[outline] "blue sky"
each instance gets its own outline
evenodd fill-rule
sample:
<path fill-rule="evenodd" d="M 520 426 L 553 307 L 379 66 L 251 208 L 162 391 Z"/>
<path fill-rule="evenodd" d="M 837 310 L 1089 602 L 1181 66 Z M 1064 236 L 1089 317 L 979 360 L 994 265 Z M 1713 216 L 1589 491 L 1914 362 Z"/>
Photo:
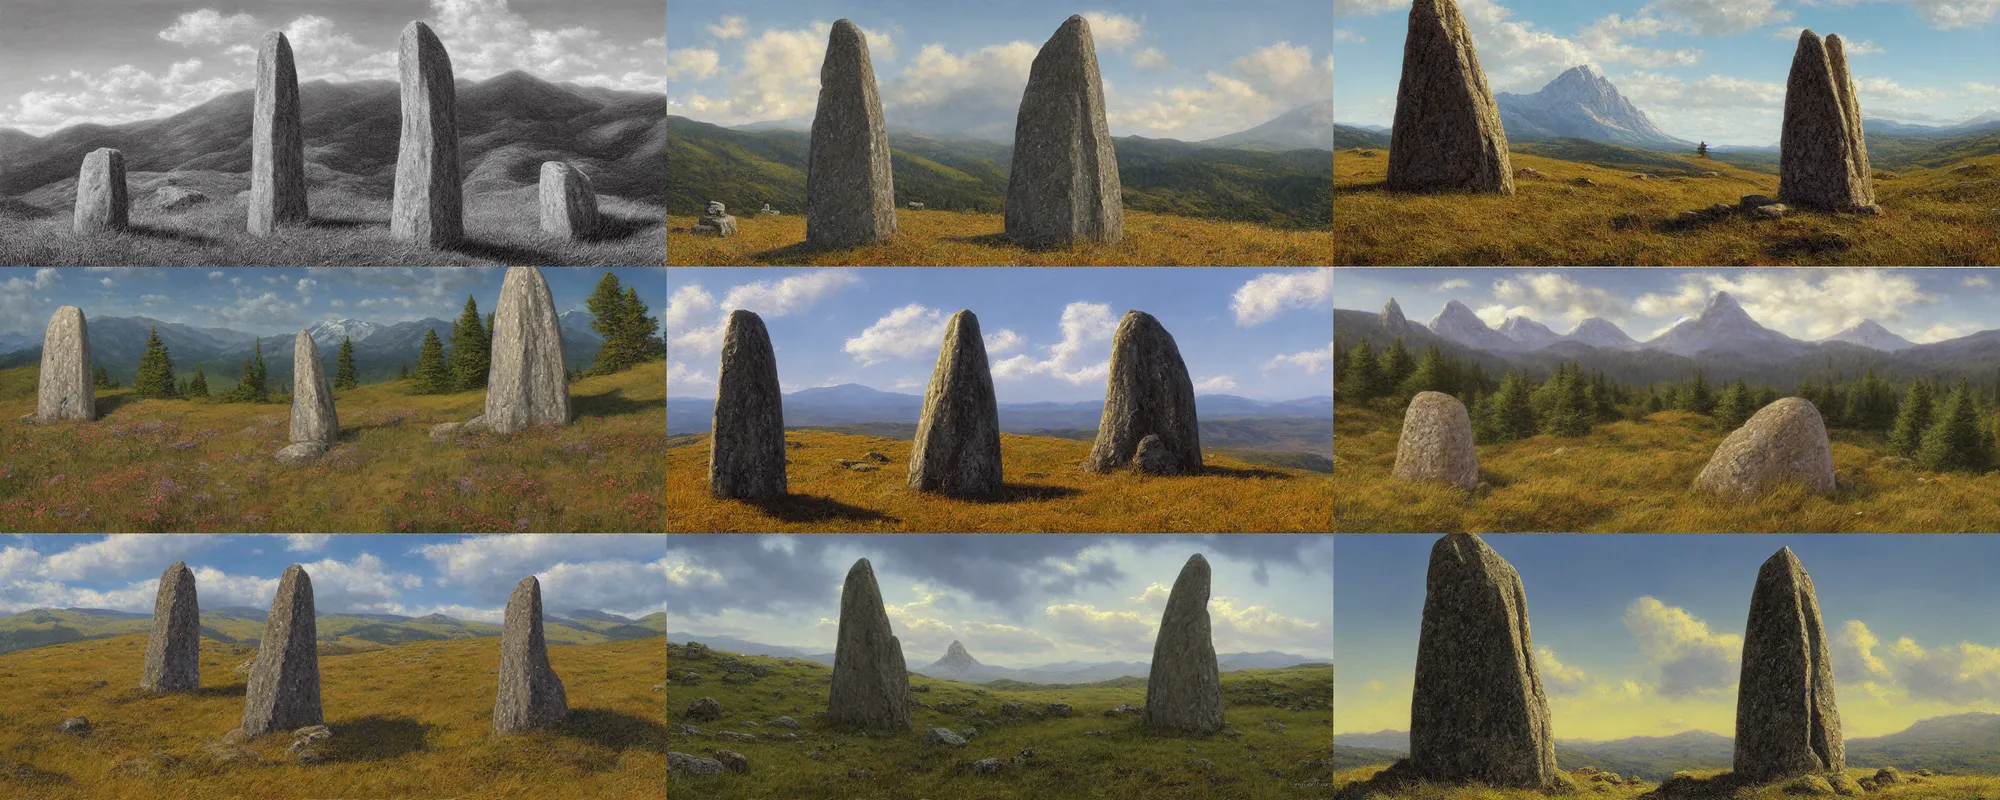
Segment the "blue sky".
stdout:
<path fill-rule="evenodd" d="M 1520 573 L 1557 738 L 1602 739 L 1671 734 L 1691 728 L 1732 735 L 1743 629 L 1758 568 L 1781 547 L 1791 547 L 1813 580 L 1832 654 L 1843 729 L 1850 736 L 1877 736 L 1901 730 L 1916 720 L 1967 711 L 2000 711 L 2000 618 L 1990 612 L 2000 601 L 1989 567 L 2000 555 L 2000 538 L 1984 535 L 1490 535 L 1484 539 Z M 1339 536 L 1336 545 L 1336 733 L 1406 730 L 1429 551 L 1437 537 L 1414 535 Z"/>
<path fill-rule="evenodd" d="M 1290 109 L 1331 97 L 1332 11 L 1324 0 L 1187 0 L 1078 3 L 1030 0 L 935 3 L 922 0 L 855 2 L 837 6 L 805 0 L 763 0 L 729 4 L 671 3 L 668 10 L 667 61 L 669 113 L 724 125 L 813 117 L 828 27 L 843 15 L 865 31 L 888 125 L 939 133 L 971 133 L 978 137 L 1010 142 L 1018 105 L 1034 55 L 1071 14 L 1091 19 L 1112 134 L 1199 140 L 1250 128 Z"/>
<path fill-rule="evenodd" d="M 1752 270 L 1596 269 L 1521 270 L 1483 269 L 1341 269 L 1334 287 L 1334 303 L 1339 309 L 1377 311 L 1393 296 L 1411 321 L 1428 322 L 1452 298 L 1463 302 L 1492 326 L 1517 313 L 1534 319 L 1561 333 L 1590 315 L 1608 318 L 1641 342 L 1658 334 L 1684 316 L 1697 314 L 1717 291 L 1727 291 L 1760 323 L 1797 338 L 1817 341 L 1869 318 L 1915 342 L 1934 342 L 2000 327 L 2000 313 L 1994 312 L 1999 269 L 1756 269 Z"/>
<path fill-rule="evenodd" d="M 401 28 L 413 19 L 429 23 L 449 52 L 457 79 L 481 80 L 517 68 L 551 80 L 657 93 L 663 91 L 663 12 L 660 0 L 348 0 L 335 3 L 310 0 L 145 0 L 83 0 L 31 2 L 0 7 L 0 125 L 40 135 L 81 122 L 112 124 L 169 116 L 224 93 L 253 88 L 256 48 L 266 31 L 284 30 L 293 49 L 300 81 L 397 80 L 396 49 Z"/>
<path fill-rule="evenodd" d="M 160 574 L 175 561 L 185 561 L 196 574 L 198 598 L 204 611 L 235 606 L 268 608 L 285 568 L 300 563 L 312 579 L 318 613 L 376 613 L 417 616 L 439 613 L 461 619 L 501 623 L 509 594 L 520 579 L 534 574 L 541 581 L 545 610 L 562 615 L 581 608 L 638 617 L 665 610 L 665 535 L 542 535 L 444 536 L 422 535 L 77 535 L 55 534 L 0 536 L 0 615 L 38 608 L 98 608 L 151 613 Z"/>
<path fill-rule="evenodd" d="M 1590 63 L 1669 135 L 1718 144 L 1765 146 L 1778 143 L 1785 87 L 1800 28 L 1843 36 L 1865 116 L 1922 124 L 1954 123 L 2000 107 L 2000 72 L 1993 52 L 2000 43 L 2000 0 L 1476 0 L 1458 0 L 1472 31 L 1480 60 L 1494 92 L 1533 93 L 1568 67 Z M 1409 5 L 1408 0 L 1335 0 L 1337 53 L 1341 68 L 1336 78 L 1336 118 L 1344 124 L 1388 125 L 1392 121 Z"/>
<path fill-rule="evenodd" d="M 385 325 L 431 317 L 450 321 L 462 312 L 466 297 L 471 294 L 484 314 L 497 300 L 506 269 L 498 267 L 430 268 L 286 268 L 246 267 L 221 269 L 171 268 L 0 268 L 0 334 L 26 334 L 39 338 L 56 307 L 78 305 L 88 318 L 141 316 L 204 327 L 223 327 L 264 335 L 295 332 L 322 320 L 351 318 Z M 663 297 L 660 288 L 663 268 L 541 268 L 559 311 L 586 310 L 585 300 L 607 271 L 617 275 L 622 285 L 635 286 L 656 320 Z"/>
<path fill-rule="evenodd" d="M 766 644 L 830 651 L 834 648 L 842 583 L 856 558 L 869 558 L 906 659 L 913 667 L 933 663 L 955 639 L 988 665 L 1019 667 L 1070 661 L 1149 661 L 1167 593 L 1190 556 L 1199 552 L 1211 565 L 1210 618 L 1217 653 L 1279 651 L 1320 659 L 1332 657 L 1332 537 L 1322 535 L 1190 536 L 1166 535 L 718 535 L 669 536 L 667 557 L 669 629 L 674 638 L 726 635 Z M 731 591 L 731 587 L 758 586 L 757 591 Z"/>
<path fill-rule="evenodd" d="M 1166 268 L 1065 268 L 668 269 L 668 395 L 713 398 L 723 326 L 729 311 L 740 307 L 759 313 L 771 335 L 785 392 L 852 382 L 887 391 L 922 395 L 935 365 L 946 320 L 958 310 L 970 308 L 978 318 L 1001 402 L 1074 401 L 1103 398 L 1112 334 L 1125 311 L 1135 309 L 1153 314 L 1175 339 L 1200 394 L 1232 394 L 1274 401 L 1330 394 L 1332 269 Z"/>

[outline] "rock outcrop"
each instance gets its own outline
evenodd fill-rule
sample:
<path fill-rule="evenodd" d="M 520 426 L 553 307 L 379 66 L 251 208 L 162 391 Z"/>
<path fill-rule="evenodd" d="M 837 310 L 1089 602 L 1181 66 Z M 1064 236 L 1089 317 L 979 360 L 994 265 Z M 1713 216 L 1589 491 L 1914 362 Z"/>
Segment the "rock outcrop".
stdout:
<path fill-rule="evenodd" d="M 85 155 L 79 173 L 73 209 L 73 232 L 79 235 L 88 235 L 106 232 L 121 232 L 129 228 L 129 203 L 125 164 L 122 151 L 110 148 L 99 148 Z"/>
<path fill-rule="evenodd" d="M 1824 43 L 1811 29 L 1801 32 L 1788 81 L 1780 146 L 1780 201 L 1791 206 L 1830 211 L 1880 212 L 1874 201 L 1872 172 L 1866 152 L 1856 91 L 1839 37 L 1830 35 Z"/>
<path fill-rule="evenodd" d="M 501 642 L 501 654 L 496 701 L 493 714 L 493 731 L 499 734 L 516 733 L 561 723 L 569 714 L 564 685 L 550 665 L 543 626 L 541 593 L 538 579 L 531 575 L 518 583 L 506 607 Z"/>
<path fill-rule="evenodd" d="M 1186 563 L 1170 593 L 1161 619 L 1151 663 L 1144 713 L 1147 727 L 1188 733 L 1211 734 L 1222 730 L 1225 722 L 1218 668 L 1207 607 L 1210 596 L 1210 567 L 1201 554 L 1193 555 Z"/>
<path fill-rule="evenodd" d="M 1828 436 L 1822 417 L 1809 400 L 1795 397 L 1781 399 L 1758 411 L 1723 441 L 1696 479 L 1695 487 L 1725 496 L 1746 497 L 1760 495 L 1787 484 L 1799 483 L 1815 494 L 1831 494 L 1836 487 Z"/>
<path fill-rule="evenodd" d="M 1845 768 L 1844 747 L 1835 694 L 1833 669 L 1813 583 L 1792 551 L 1783 547 L 1759 568 L 1744 637 L 1736 721 L 1734 774 L 1749 781 L 1762 783 L 1805 775 L 1839 772 Z"/>
<path fill-rule="evenodd" d="M 298 83 L 292 50 L 284 33 L 275 31 L 266 34 L 258 52 L 251 141 L 252 158 L 251 183 L 248 205 L 248 232 L 260 236 L 269 236 L 281 226 L 306 224 L 309 214 L 304 162 L 304 141 Z"/>
<path fill-rule="evenodd" d="M 390 222 L 392 236 L 431 248 L 444 248 L 455 244 L 463 238 L 463 189 L 461 181 L 454 77 L 450 56 L 431 29 L 421 22 L 411 22 L 402 31 L 399 48 L 401 95 L 401 129 Z"/>
<path fill-rule="evenodd" d="M 907 481 L 909 488 L 959 497 L 986 497 L 1003 489 L 1002 462 L 996 399 L 985 348 L 976 316 L 968 310 L 960 310 L 952 316 L 945 328 L 940 353 L 929 382 L 912 449 Z"/>
<path fill-rule="evenodd" d="M 316 343 L 307 330 L 301 330 L 295 337 L 294 360 L 294 382 L 288 446 L 278 452 L 277 459 L 282 462 L 295 463 L 311 460 L 325 453 L 339 437 L 339 427 L 332 388 L 326 379 L 323 364 Z"/>
<path fill-rule="evenodd" d="M 1397 191 L 1459 191 L 1512 195 L 1515 189 L 1506 136 L 1495 100 L 1479 62 L 1471 35 L 1455 0 L 1414 0 L 1411 8 L 1391 140 L 1386 186 Z"/>
<path fill-rule="evenodd" d="M 1017 243 L 1027 247 L 1063 246 L 1078 243 L 1114 243 L 1123 239 L 1122 187 L 1114 145 L 1107 124 L 1101 77 L 1089 23 L 1081 16 L 1071 16 L 1042 47 L 1032 64 L 1018 113 L 1005 207 L 1005 233 Z"/>
<path fill-rule="evenodd" d="M 1408 321 L 1396 300 L 1390 297 L 1379 317 L 1379 321 L 1385 335 L 1395 336 L 1406 332 L 1408 325 Z"/>
<path fill-rule="evenodd" d="M 826 719 L 830 724 L 873 730 L 907 732 L 911 726 L 908 675 L 899 641 L 893 634 L 871 565 L 864 557 L 852 566 L 843 587 L 835 656 Z"/>
<path fill-rule="evenodd" d="M 1441 783 L 1537 788 L 1551 785 L 1558 777 L 1549 713 L 1533 650 L 1525 593 L 1516 570 L 1474 534 L 1450 534 L 1437 541 L 1431 553 L 1413 691 L 1410 737 L 1410 765 L 1423 780 Z"/>
<path fill-rule="evenodd" d="M 249 738 L 323 724 L 313 589 L 308 574 L 298 565 L 291 565 L 283 575 L 271 606 L 257 654 L 248 677 L 242 730 Z"/>
<path fill-rule="evenodd" d="M 1114 333 L 1102 418 L 1086 465 L 1094 472 L 1107 472 L 1132 462 L 1147 436 L 1159 436 L 1159 444 L 1172 457 L 1154 456 L 1156 474 L 1196 475 L 1203 469 L 1193 384 L 1173 337 L 1152 315 L 1134 310 L 1127 312 Z"/>
<path fill-rule="evenodd" d="M 53 422 L 63 420 L 92 421 L 96 416 L 92 358 L 85 315 L 78 306 L 62 306 L 52 315 L 46 329 L 39 376 L 37 403 L 34 419 L 39 422 Z"/>
<path fill-rule="evenodd" d="M 480 422 L 495 433 L 508 434 L 536 425 L 567 425 L 570 421 L 569 397 L 561 331 L 550 290 L 538 268 L 517 266 L 508 268 L 496 306 L 485 410 Z"/>
<path fill-rule="evenodd" d="M 823 247 L 848 247 L 889 239 L 897 233 L 890 147 L 866 37 L 852 22 L 842 18 L 832 25 L 822 66 L 817 108 L 812 125 L 808 158 L 806 196 L 807 244 Z"/>
<path fill-rule="evenodd" d="M 1415 396 L 1407 409 L 1392 473 L 1395 477 L 1407 480 L 1441 482 L 1468 491 L 1476 489 L 1479 482 L 1477 458 L 1469 414 L 1462 402 L 1448 394 L 1426 391 Z"/>
<path fill-rule="evenodd" d="M 739 309 L 730 313 L 725 329 L 713 417 L 708 489 L 713 497 L 752 500 L 785 496 L 788 491 L 781 388 L 773 348 L 765 325 L 756 313 Z"/>
<path fill-rule="evenodd" d="M 153 692 L 183 692 L 196 690 L 200 687 L 199 661 L 200 619 L 195 577 L 184 562 L 176 562 L 163 572 L 156 595 L 152 629 L 147 641 L 141 688 Z"/>
<path fill-rule="evenodd" d="M 585 240 L 596 234 L 600 223 L 598 203 L 593 183 L 587 175 L 568 162 L 550 161 L 542 163 L 539 175 L 538 195 L 541 231 L 569 241 Z"/>

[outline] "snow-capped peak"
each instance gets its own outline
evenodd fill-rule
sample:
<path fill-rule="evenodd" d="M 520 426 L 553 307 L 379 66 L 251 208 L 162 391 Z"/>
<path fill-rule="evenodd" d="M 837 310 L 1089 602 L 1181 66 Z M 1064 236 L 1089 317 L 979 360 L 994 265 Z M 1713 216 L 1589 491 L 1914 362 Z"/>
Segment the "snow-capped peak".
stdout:
<path fill-rule="evenodd" d="M 306 330 L 320 345 L 336 344 L 344 338 L 355 342 L 359 342 L 382 330 L 383 326 L 376 323 L 344 318 L 343 319 L 322 321 L 311 326 Z"/>
<path fill-rule="evenodd" d="M 1913 342 L 1890 331 L 1871 319 L 1864 319 L 1860 323 L 1819 341 L 1826 342 L 1843 342 L 1886 352 L 1893 352 L 1915 346 Z"/>

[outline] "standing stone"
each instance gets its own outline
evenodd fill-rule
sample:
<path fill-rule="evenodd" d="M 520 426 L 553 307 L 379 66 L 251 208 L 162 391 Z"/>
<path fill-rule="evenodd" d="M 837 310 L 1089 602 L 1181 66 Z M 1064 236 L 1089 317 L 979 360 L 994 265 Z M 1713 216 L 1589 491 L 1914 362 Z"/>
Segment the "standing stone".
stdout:
<path fill-rule="evenodd" d="M 1408 323 L 1397 301 L 1391 297 L 1380 314 L 1380 324 L 1385 335 L 1400 335 L 1406 332 Z"/>
<path fill-rule="evenodd" d="M 184 562 L 176 562 L 162 573 L 156 597 L 152 630 L 147 643 L 141 688 L 153 692 L 171 692 L 194 691 L 200 687 L 199 654 L 200 624 L 195 578 Z"/>
<path fill-rule="evenodd" d="M 1790 548 L 1782 548 L 1759 568 L 1744 638 L 1736 720 L 1734 774 L 1757 783 L 1844 770 L 1844 746 L 1836 700 L 1832 666 L 1813 583 Z"/>
<path fill-rule="evenodd" d="M 315 615 L 311 580 L 303 568 L 295 564 L 285 570 L 273 601 L 255 660 L 249 672 L 242 731 L 250 737 L 323 724 Z"/>
<path fill-rule="evenodd" d="M 593 183 L 587 175 L 567 162 L 551 161 L 541 164 L 539 187 L 540 222 L 542 231 L 570 240 L 583 240 L 595 233 L 599 224 L 599 210 Z"/>
<path fill-rule="evenodd" d="M 509 267 L 496 306 L 484 425 L 495 433 L 508 434 L 539 424 L 567 425 L 570 421 L 569 396 L 561 332 L 550 289 L 537 268 Z"/>
<path fill-rule="evenodd" d="M 908 486 L 919 491 L 937 492 L 956 497 L 988 497 L 1003 489 L 1003 472 L 996 400 L 988 360 L 976 316 L 968 310 L 959 310 L 946 325 L 940 353 L 928 385 L 908 467 Z"/>
<path fill-rule="evenodd" d="M 91 421 L 95 419 L 93 365 L 86 320 L 83 312 L 77 306 L 62 306 L 53 314 L 46 329 L 40 369 L 35 419 L 40 422 L 67 420 Z"/>
<path fill-rule="evenodd" d="M 297 78 L 292 51 L 284 32 L 268 32 L 258 52 L 252 135 L 252 169 L 248 216 L 248 232 L 260 236 L 272 235 L 279 226 L 304 224 L 309 217 L 303 153 L 304 143 Z"/>
<path fill-rule="evenodd" d="M 1128 309 L 1114 334 L 1103 412 L 1087 465 L 1094 472 L 1107 472 L 1132 462 L 1143 440 L 1156 434 L 1171 457 L 1157 460 L 1167 471 L 1159 474 L 1195 475 L 1203 470 L 1193 384 L 1172 335 L 1150 314 Z"/>
<path fill-rule="evenodd" d="M 1460 191 L 1513 195 L 1515 188 L 1506 135 L 1469 30 L 1455 0 L 1414 0 L 1410 13 L 1389 154 L 1386 188 L 1399 191 Z"/>
<path fill-rule="evenodd" d="M 550 665 L 543 627 L 541 592 L 538 579 L 530 575 L 517 584 L 506 608 L 501 643 L 501 657 L 497 695 L 493 715 L 493 731 L 499 734 L 516 733 L 560 723 L 569 714 L 564 685 Z"/>
<path fill-rule="evenodd" d="M 317 345 L 307 330 L 301 330 L 295 338 L 294 359 L 294 382 L 289 437 L 290 445 L 279 451 L 277 460 L 292 463 L 309 460 L 323 454 L 338 439 L 339 427 L 332 390 L 326 380 L 323 365 Z"/>
<path fill-rule="evenodd" d="M 86 154 L 83 160 L 77 185 L 73 214 L 73 232 L 80 235 L 109 231 L 125 231 L 129 224 L 129 204 L 124 159 L 120 149 L 101 148 Z"/>
<path fill-rule="evenodd" d="M 852 22 L 842 18 L 833 24 L 821 70 L 821 85 L 808 155 L 806 204 L 807 244 L 825 247 L 847 247 L 889 239 L 897 234 L 890 148 L 866 38 Z"/>
<path fill-rule="evenodd" d="M 737 219 L 726 213 L 726 205 L 719 201 L 709 201 L 706 206 L 704 215 L 690 229 L 693 234 L 711 234 L 719 238 L 727 238 L 737 235 L 739 230 Z"/>
<path fill-rule="evenodd" d="M 434 249 L 456 244 L 463 236 L 463 205 L 459 158 L 454 79 L 450 57 L 434 33 L 423 22 L 410 22 L 401 33 L 399 57 L 401 91 L 401 131 L 391 217 L 392 236 Z"/>
<path fill-rule="evenodd" d="M 1439 481 L 1470 492 L 1479 484 L 1477 458 L 1469 415 L 1464 405 L 1453 396 L 1427 390 L 1413 398 L 1406 412 L 1392 475 L 1398 478 L 1415 481 Z"/>
<path fill-rule="evenodd" d="M 1171 591 L 1157 632 L 1144 710 L 1145 726 L 1188 733 L 1212 734 L 1221 731 L 1225 724 L 1218 668 L 1207 607 L 1210 596 L 1210 567 L 1202 555 L 1196 553 L 1187 561 Z"/>
<path fill-rule="evenodd" d="M 773 349 L 765 324 L 756 313 L 739 309 L 730 314 L 724 334 L 712 428 L 709 480 L 710 494 L 715 498 L 754 499 L 782 497 L 788 493 L 781 389 Z"/>
<path fill-rule="evenodd" d="M 1018 113 L 1005 209 L 1005 233 L 1016 242 L 1025 247 L 1063 246 L 1079 242 L 1115 243 L 1122 239 L 1123 215 L 1121 177 L 1108 125 L 1094 42 L 1087 20 L 1072 15 L 1042 47 L 1033 63 Z"/>
<path fill-rule="evenodd" d="M 1419 777 L 1432 782 L 1532 788 L 1550 785 L 1557 775 L 1549 711 L 1533 652 L 1525 593 L 1516 570 L 1474 534 L 1450 534 L 1436 541 L 1430 557 L 1413 691 L 1410 737 L 1410 763 Z"/>
<path fill-rule="evenodd" d="M 1801 483 L 1813 494 L 1832 494 L 1836 486 L 1828 436 L 1823 419 L 1810 401 L 1794 397 L 1781 399 L 1758 411 L 1721 443 L 1694 482 L 1697 488 L 1727 496 L 1740 497 L 1756 496 L 1790 483 Z"/>
<path fill-rule="evenodd" d="M 911 724 L 908 677 L 901 647 L 893 633 L 870 562 L 864 558 L 857 560 L 846 577 L 842 593 L 835 658 L 831 682 L 826 720 L 833 725 L 907 733 Z"/>
<path fill-rule="evenodd" d="M 1802 31 L 1788 80 L 1781 140 L 1779 200 L 1791 206 L 1833 211 L 1880 210 L 1874 206 L 1872 184 L 1853 81 L 1838 37 L 1829 37 L 1825 43 L 1812 30 Z"/>

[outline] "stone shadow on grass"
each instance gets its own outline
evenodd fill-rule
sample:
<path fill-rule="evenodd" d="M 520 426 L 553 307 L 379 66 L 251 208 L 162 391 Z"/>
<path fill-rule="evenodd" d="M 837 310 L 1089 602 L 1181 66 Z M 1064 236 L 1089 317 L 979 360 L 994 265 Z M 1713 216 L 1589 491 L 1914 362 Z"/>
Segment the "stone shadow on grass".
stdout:
<path fill-rule="evenodd" d="M 959 498 L 971 502 L 992 504 L 1057 500 L 1082 494 L 1082 490 L 1070 487 L 1037 484 L 1005 482 L 1000 491 L 990 496 Z"/>
<path fill-rule="evenodd" d="M 586 417 L 611 417 L 645 413 L 662 414 L 664 406 L 661 401 L 640 401 L 627 398 L 624 389 L 620 387 L 592 395 L 572 395 L 571 402 L 572 421 Z"/>
<path fill-rule="evenodd" d="M 431 726 L 406 717 L 381 715 L 373 715 L 357 719 L 327 723 L 333 734 L 327 745 L 328 760 L 353 762 L 388 760 L 426 749 L 427 735 Z"/>
<path fill-rule="evenodd" d="M 766 514 L 787 522 L 814 522 L 835 519 L 858 522 L 900 522 L 898 518 L 874 510 L 842 503 L 827 497 L 799 494 L 789 494 L 782 497 L 743 501 L 760 509 Z"/>
<path fill-rule="evenodd" d="M 1201 475 L 1227 478 L 1248 479 L 1269 479 L 1288 480 L 1293 479 L 1297 476 L 1275 470 L 1256 468 L 1235 468 L 1210 465 L 1204 465 Z"/>
<path fill-rule="evenodd" d="M 360 218 L 322 217 L 311 217 L 303 227 L 314 229 L 330 229 L 337 230 L 376 227 L 387 227 L 386 221 Z"/>
<path fill-rule="evenodd" d="M 663 224 L 661 220 L 604 213 L 600 215 L 597 227 L 580 239 L 587 242 L 607 242 L 628 239 L 642 231 Z"/>
<path fill-rule="evenodd" d="M 803 263 L 812 256 L 854 249 L 850 247 L 828 247 L 815 245 L 802 241 L 794 244 L 755 253 L 749 254 L 752 259 L 768 263 Z"/>
<path fill-rule="evenodd" d="M 560 266 L 559 261 L 553 253 L 528 247 L 480 240 L 469 237 L 443 249 L 475 258 L 490 260 L 500 264 L 512 266 Z"/>
<path fill-rule="evenodd" d="M 647 719 L 640 716 L 604 709 L 572 708 L 560 728 L 562 734 L 613 750 L 641 749 L 665 755 L 667 751 L 667 732 L 664 722 Z"/>
<path fill-rule="evenodd" d="M 161 226 L 135 223 L 128 225 L 127 229 L 130 234 L 150 238 L 183 242 L 196 245 L 207 246 L 216 244 L 220 241 L 214 237 Z"/>
<path fill-rule="evenodd" d="M 1016 242 L 1004 232 L 999 232 L 974 236 L 950 236 L 942 237 L 945 241 L 999 248 L 1008 248 L 1017 246 Z M 1062 249 L 1068 246 L 1058 247 L 1030 248 L 1022 248 L 1033 250 Z"/>

